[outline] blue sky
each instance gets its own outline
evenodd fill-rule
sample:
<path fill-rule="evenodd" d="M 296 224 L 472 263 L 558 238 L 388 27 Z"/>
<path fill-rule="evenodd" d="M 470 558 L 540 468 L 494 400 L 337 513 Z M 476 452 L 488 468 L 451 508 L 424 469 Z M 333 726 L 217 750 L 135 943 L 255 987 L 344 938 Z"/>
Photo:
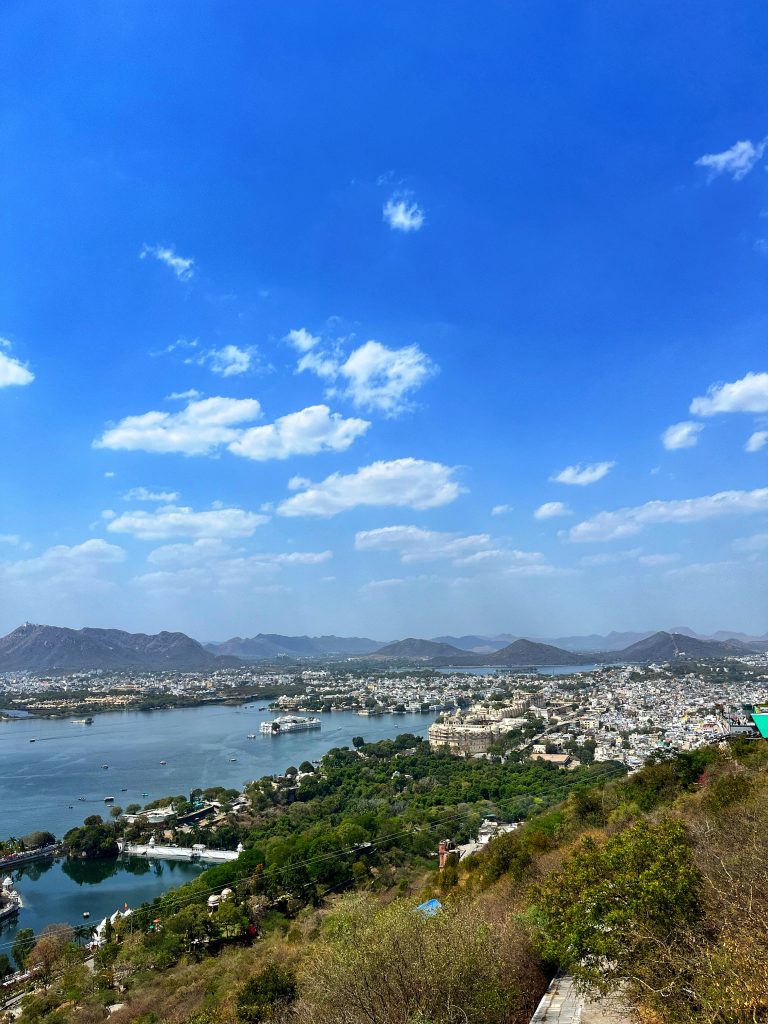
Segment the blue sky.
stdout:
<path fill-rule="evenodd" d="M 675 626 L 765 632 L 768 603 L 768 110 L 766 104 L 768 17 L 763 4 L 507 2 L 437 4 L 92 2 L 81 5 L 9 0 L 0 13 L 6 56 L 0 119 L 0 435 L 4 440 L 0 511 L 0 630 L 25 620 L 146 630 L 182 629 L 206 640 L 264 632 L 365 634 L 379 638 L 471 631 L 540 635 Z"/>

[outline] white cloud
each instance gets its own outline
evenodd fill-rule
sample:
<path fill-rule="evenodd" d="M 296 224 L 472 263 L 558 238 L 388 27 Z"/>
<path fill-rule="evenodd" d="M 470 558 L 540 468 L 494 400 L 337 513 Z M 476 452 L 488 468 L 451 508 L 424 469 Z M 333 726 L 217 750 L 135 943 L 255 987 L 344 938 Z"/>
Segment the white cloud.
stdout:
<path fill-rule="evenodd" d="M 0 534 L 0 543 L 15 546 L 19 545 L 20 541 L 20 537 L 15 534 Z"/>
<path fill-rule="evenodd" d="M 193 542 L 165 545 L 149 553 L 149 563 L 160 567 L 160 571 L 148 573 L 138 577 L 137 582 L 150 589 L 190 591 L 205 589 L 224 590 L 247 585 L 249 593 L 284 591 L 285 587 L 272 584 L 254 585 L 287 567 L 322 565 L 332 558 L 332 551 L 247 554 L 218 539 L 202 538 Z"/>
<path fill-rule="evenodd" d="M 0 337 L 0 349 L 6 349 L 6 351 L 0 351 L 0 388 L 12 386 L 24 386 L 29 384 L 35 379 L 34 375 L 25 364 L 6 352 L 11 348 L 11 343 L 6 339 Z"/>
<path fill-rule="evenodd" d="M 747 372 L 743 378 L 734 382 L 713 384 L 709 388 L 706 396 L 694 398 L 690 406 L 690 412 L 695 415 L 710 416 L 720 413 L 738 412 L 755 413 L 768 413 L 768 372 Z"/>
<path fill-rule="evenodd" d="M 666 450 L 675 450 L 694 447 L 698 441 L 699 435 L 704 428 L 703 424 L 690 421 L 685 421 L 669 426 L 661 436 L 662 444 Z"/>
<path fill-rule="evenodd" d="M 191 401 L 179 412 L 154 411 L 137 416 L 129 416 L 107 429 L 93 447 L 166 453 L 175 452 L 191 455 L 210 455 L 225 447 L 234 454 L 255 460 L 282 459 L 299 454 L 312 454 L 322 451 L 343 451 L 368 430 L 370 423 L 358 418 L 344 418 L 324 405 L 313 406 L 279 418 L 274 423 L 256 427 L 244 427 L 248 423 L 261 417 L 261 406 L 257 400 L 214 397 L 197 401 Z"/>
<path fill-rule="evenodd" d="M 463 491 L 454 478 L 455 469 L 439 463 L 410 458 L 389 461 L 379 461 L 346 475 L 335 473 L 319 483 L 312 483 L 306 480 L 292 481 L 293 489 L 300 491 L 278 505 L 277 513 L 283 516 L 332 516 L 345 510 L 361 506 L 406 507 L 422 510 L 440 506 L 453 502 Z"/>
<path fill-rule="evenodd" d="M 288 566 L 316 565 L 325 563 L 334 556 L 331 550 L 316 552 L 260 553 L 244 556 L 242 550 L 234 549 L 219 538 L 207 538 L 203 537 L 189 543 L 180 543 L 165 545 L 153 550 L 146 558 L 150 563 L 167 567 L 187 567 L 195 565 L 209 565 L 214 562 L 248 564 L 253 567 L 259 566 L 263 569 L 272 569 Z"/>
<path fill-rule="evenodd" d="M 215 449 L 237 440 L 242 432 L 239 425 L 261 418 L 261 405 L 256 399 L 211 398 L 189 402 L 183 410 L 175 413 L 153 411 L 140 415 L 126 417 L 105 431 L 101 438 L 94 442 L 94 447 L 118 450 L 138 450 L 152 452 L 178 452 L 189 455 L 208 454 Z"/>
<path fill-rule="evenodd" d="M 745 515 L 768 511 L 768 487 L 751 491 L 727 491 L 697 498 L 665 501 L 652 501 L 640 506 L 622 508 L 613 512 L 604 511 L 572 527 L 568 537 L 573 541 L 603 541 L 636 534 L 647 526 L 662 523 L 684 523 L 697 522 L 732 515 Z"/>
<path fill-rule="evenodd" d="M 347 382 L 346 394 L 357 406 L 379 410 L 389 415 L 396 414 L 406 408 L 406 398 L 436 372 L 435 366 L 423 352 L 415 345 L 397 349 L 391 349 L 374 340 L 369 340 L 351 353 L 347 360 L 339 368 L 339 373 Z"/>
<path fill-rule="evenodd" d="M 396 194 L 388 199 L 383 208 L 383 219 L 394 230 L 398 230 L 407 233 L 420 230 L 425 221 L 425 215 L 423 209 L 407 194 Z"/>
<path fill-rule="evenodd" d="M 513 506 L 506 504 L 500 504 L 492 507 L 491 512 L 491 516 L 498 516 L 503 515 L 513 510 Z"/>
<path fill-rule="evenodd" d="M 312 454 L 322 451 L 344 451 L 370 428 L 370 423 L 362 419 L 344 418 L 338 413 L 331 413 L 326 405 L 318 405 L 278 418 L 274 423 L 247 429 L 227 447 L 234 453 L 254 460 L 283 459 L 299 454 Z"/>
<path fill-rule="evenodd" d="M 762 450 L 768 443 L 768 431 L 764 430 L 760 430 L 752 433 L 745 444 L 745 451 L 752 453 Z"/>
<path fill-rule="evenodd" d="M 768 144 L 768 138 L 756 143 L 746 140 L 738 141 L 728 149 L 720 153 L 704 155 L 695 161 L 695 165 L 705 168 L 710 172 L 710 180 L 724 173 L 729 175 L 736 181 L 743 179 L 753 168 L 762 157 Z"/>
<path fill-rule="evenodd" d="M 578 464 L 567 467 L 549 479 L 553 481 L 571 485 L 588 485 L 598 481 L 606 476 L 615 465 L 613 460 L 585 465 Z"/>
<path fill-rule="evenodd" d="M 217 349 L 211 349 L 196 359 L 187 359 L 188 363 L 195 362 L 199 365 L 207 364 L 213 373 L 226 378 L 241 375 L 255 368 L 258 350 L 253 346 L 241 348 L 233 344 L 229 344 Z"/>
<path fill-rule="evenodd" d="M 413 526 L 392 526 L 372 530 L 358 532 L 355 536 L 355 550 L 390 551 L 396 553 L 404 563 L 442 559 L 453 559 L 490 548 L 492 540 L 488 534 L 481 534 L 464 536 L 453 533 L 432 531 Z"/>
<path fill-rule="evenodd" d="M 182 536 L 201 538 L 218 538 L 229 539 L 250 537 L 258 526 L 268 521 L 268 516 L 250 512 L 237 508 L 218 508 L 197 512 L 189 507 L 166 505 L 151 511 L 141 510 L 130 511 L 116 516 L 109 521 L 107 530 L 114 533 L 126 533 L 143 540 L 154 540 Z"/>
<path fill-rule="evenodd" d="M 184 400 L 197 399 L 201 397 L 201 392 L 194 388 L 193 388 L 180 392 L 174 392 L 165 397 L 167 401 Z"/>
<path fill-rule="evenodd" d="M 308 352 L 319 344 L 322 338 L 313 335 L 303 327 L 296 329 L 290 330 L 284 340 L 290 344 L 300 352 L 304 353 Z"/>
<path fill-rule="evenodd" d="M 409 396 L 437 372 L 437 367 L 416 344 L 395 350 L 375 340 L 368 340 L 345 357 L 340 342 L 336 341 L 323 345 L 320 338 L 308 334 L 305 329 L 290 331 L 286 338 L 303 353 L 297 364 L 297 372 L 310 371 L 331 384 L 339 381 L 341 386 L 328 391 L 329 396 L 341 393 L 359 407 L 379 411 L 391 416 L 407 409 Z"/>
<path fill-rule="evenodd" d="M 141 259 L 151 256 L 170 268 L 178 279 L 184 281 L 188 280 L 194 275 L 194 260 L 177 255 L 173 246 L 149 245 L 145 244 L 139 255 Z"/>
<path fill-rule="evenodd" d="M 59 545 L 49 548 L 40 556 L 8 563 L 0 564 L 0 571 L 8 580 L 19 579 L 40 578 L 47 583 L 88 578 L 97 574 L 99 569 L 105 565 L 119 563 L 125 560 L 125 551 L 120 547 L 100 539 L 90 539 L 80 544 L 71 546 Z"/>
<path fill-rule="evenodd" d="M 565 503 L 557 501 L 545 502 L 534 511 L 534 518 L 541 520 L 559 517 L 568 516 L 572 514 L 571 510 Z"/>
<path fill-rule="evenodd" d="M 123 495 L 123 499 L 127 501 L 161 502 L 168 504 L 176 501 L 180 496 L 178 492 L 160 491 L 152 491 L 142 486 L 132 488 Z"/>

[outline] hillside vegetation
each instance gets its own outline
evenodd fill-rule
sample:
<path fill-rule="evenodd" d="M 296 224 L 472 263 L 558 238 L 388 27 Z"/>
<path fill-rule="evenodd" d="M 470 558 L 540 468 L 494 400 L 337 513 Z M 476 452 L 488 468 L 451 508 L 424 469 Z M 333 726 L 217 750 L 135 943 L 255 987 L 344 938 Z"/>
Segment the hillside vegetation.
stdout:
<path fill-rule="evenodd" d="M 319 818 L 302 831 L 300 802 L 270 813 L 275 822 L 263 848 L 266 864 L 247 855 L 236 864 L 214 869 L 119 927 L 96 957 L 96 974 L 88 972 L 71 934 L 41 937 L 27 957 L 46 984 L 27 1000 L 20 1021 L 65 1024 L 103 1020 L 107 1003 L 126 1002 L 110 1019 L 119 1024 L 240 1024 L 259 1021 L 295 1021 L 299 1024 L 515 1024 L 528 1020 L 550 976 L 559 968 L 572 972 L 583 986 L 618 994 L 637 1018 L 649 1024 L 744 1024 L 768 1019 L 768 775 L 768 746 L 739 741 L 728 749 L 705 749 L 650 764 L 631 777 L 571 786 L 563 801 L 531 817 L 523 827 L 493 841 L 483 853 L 438 873 L 417 846 L 382 841 L 387 856 L 367 860 L 360 832 L 344 839 L 361 847 L 356 859 L 338 857 L 339 829 L 365 829 L 360 815 L 375 814 L 392 762 L 388 756 L 370 768 L 382 777 L 368 797 L 371 807 L 323 808 L 333 841 L 324 849 Z M 508 776 L 510 766 L 452 761 L 446 777 L 424 785 L 423 800 L 397 816 L 402 832 L 418 837 L 417 815 L 430 816 L 430 797 L 454 798 L 463 766 L 468 790 Z M 357 772 L 363 787 L 370 756 L 355 768 L 349 752 L 334 752 L 335 772 Z M 229 884 L 234 891 L 213 916 L 205 908 L 208 889 Z M 323 859 L 350 866 L 320 881 L 316 869 Z M 435 895 L 443 906 L 433 917 L 415 909 L 419 902 Z M 293 846 L 290 835 L 313 835 L 311 846 Z M 270 860 L 268 852 L 276 842 L 288 861 Z M 398 759 L 401 774 L 409 760 L 419 753 Z M 455 824 L 444 823 L 443 832 L 456 835 Z M 308 801 L 333 799 L 333 792 Z"/>

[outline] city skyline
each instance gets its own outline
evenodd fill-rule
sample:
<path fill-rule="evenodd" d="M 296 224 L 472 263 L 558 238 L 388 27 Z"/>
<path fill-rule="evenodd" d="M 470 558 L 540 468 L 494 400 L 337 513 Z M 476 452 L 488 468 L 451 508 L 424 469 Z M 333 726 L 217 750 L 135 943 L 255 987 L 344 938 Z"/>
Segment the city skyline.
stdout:
<path fill-rule="evenodd" d="M 12 3 L 0 16 L 12 47 L 2 125 L 7 160 L 0 183 L 7 222 L 0 246 L 0 431 L 5 439 L 0 531 L 0 635 L 27 621 L 141 631 L 180 630 L 205 641 L 259 633 L 364 635 L 378 639 L 468 633 L 543 636 L 687 626 L 704 633 L 727 628 L 763 635 L 768 604 L 768 305 L 766 301 L 768 124 L 761 100 L 768 19 L 756 3 L 736 17 L 712 6 L 709 18 L 683 17 L 658 3 L 620 13 L 568 4 L 489 5 L 479 20 L 462 7 L 427 11 L 307 3 L 289 10 L 237 4 L 221 12 L 169 2 L 159 10 L 97 3 L 88 22 L 74 12 Z"/>

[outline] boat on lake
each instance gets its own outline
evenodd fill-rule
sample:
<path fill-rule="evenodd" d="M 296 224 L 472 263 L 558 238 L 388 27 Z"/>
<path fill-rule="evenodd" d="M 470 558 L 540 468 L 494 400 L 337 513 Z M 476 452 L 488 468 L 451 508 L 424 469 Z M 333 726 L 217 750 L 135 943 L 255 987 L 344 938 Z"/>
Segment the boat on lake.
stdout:
<path fill-rule="evenodd" d="M 321 728 L 321 719 L 314 717 L 304 717 L 285 715 L 268 722 L 263 722 L 260 727 L 260 733 L 267 735 L 278 735 L 289 732 L 316 729 Z"/>

